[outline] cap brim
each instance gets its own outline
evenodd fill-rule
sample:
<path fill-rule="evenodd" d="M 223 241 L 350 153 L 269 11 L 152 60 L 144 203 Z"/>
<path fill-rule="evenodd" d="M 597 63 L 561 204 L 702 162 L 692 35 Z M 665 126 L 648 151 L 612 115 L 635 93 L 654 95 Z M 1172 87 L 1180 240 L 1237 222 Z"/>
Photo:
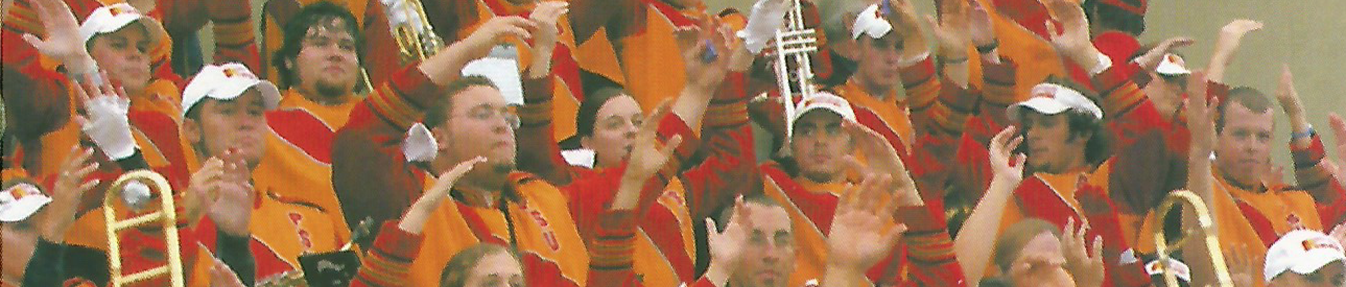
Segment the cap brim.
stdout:
<path fill-rule="evenodd" d="M 51 198 L 43 196 L 29 196 L 18 200 L 9 204 L 9 207 L 0 212 L 0 222 L 14 222 L 21 221 L 28 218 L 47 204 L 51 202 Z"/>
<path fill-rule="evenodd" d="M 262 80 L 241 78 L 234 83 L 225 84 L 223 89 L 214 93 L 208 93 L 207 97 L 218 100 L 230 100 L 236 98 L 249 89 L 255 87 L 260 92 L 267 110 L 271 110 L 276 108 L 280 99 L 280 94 L 278 88 L 273 84 L 267 81 Z"/>
<path fill-rule="evenodd" d="M 1326 265 L 1338 261 L 1346 261 L 1346 254 L 1336 250 L 1327 248 L 1318 248 L 1309 251 L 1295 260 L 1296 264 L 1288 269 L 1298 274 L 1309 274 L 1314 272 Z"/>
<path fill-rule="evenodd" d="M 123 28 L 132 23 L 138 22 L 145 26 L 147 34 L 153 44 L 157 44 L 167 38 L 168 36 L 164 27 L 160 22 L 153 18 L 142 15 L 136 17 L 115 17 L 109 21 L 114 21 L 103 28 L 85 36 L 86 43 L 94 37 L 98 35 L 115 32 Z"/>
<path fill-rule="evenodd" d="M 1070 107 L 1053 99 L 1044 97 L 1035 97 L 1030 99 L 1010 106 L 1007 110 L 1007 114 L 1010 119 L 1018 119 L 1020 113 L 1023 108 L 1028 108 L 1040 113 L 1048 115 L 1055 115 L 1066 111 L 1070 109 Z"/>
<path fill-rule="evenodd" d="M 1173 76 L 1182 75 L 1186 75 L 1191 74 L 1191 71 L 1177 64 L 1165 61 L 1156 68 L 1155 72 L 1160 74 Z"/>

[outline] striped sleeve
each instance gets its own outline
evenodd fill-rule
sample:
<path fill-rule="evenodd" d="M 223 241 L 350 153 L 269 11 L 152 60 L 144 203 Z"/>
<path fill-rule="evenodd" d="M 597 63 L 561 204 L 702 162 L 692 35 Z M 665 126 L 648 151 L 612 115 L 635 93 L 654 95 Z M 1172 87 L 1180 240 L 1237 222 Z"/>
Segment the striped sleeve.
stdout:
<path fill-rule="evenodd" d="M 897 212 L 897 218 L 909 228 L 902 236 L 908 249 L 908 258 L 911 264 L 907 278 L 920 286 L 964 286 L 964 276 L 960 267 L 957 263 L 953 248 L 953 241 L 948 233 L 944 218 L 940 216 L 935 216 L 927 206 L 901 207 Z"/>
<path fill-rule="evenodd" d="M 590 268 L 588 277 L 591 278 L 589 286 L 601 287 L 606 286 L 639 286 L 639 281 L 633 269 L 634 249 L 637 217 L 634 211 L 627 210 L 623 211 L 608 211 L 599 220 L 594 239 L 589 245 L 590 261 Z"/>
<path fill-rule="evenodd" d="M 749 121 L 748 109 L 747 76 L 742 73 L 732 73 L 722 84 L 707 110 L 701 149 L 706 158 L 695 166 L 686 167 L 680 177 L 686 191 L 688 208 L 694 222 L 709 216 L 712 211 L 717 210 L 733 200 L 740 191 L 761 189 L 757 185 L 761 177 L 757 173 L 753 134 Z"/>
<path fill-rule="evenodd" d="M 980 113 L 987 116 L 993 122 L 1003 124 L 1010 122 L 1006 115 L 1006 109 L 1019 100 L 1014 88 L 1017 84 L 1017 65 L 1009 59 L 1002 59 L 998 64 L 984 60 L 981 62 L 983 70 L 983 76 L 982 99 L 979 103 Z"/>
<path fill-rule="evenodd" d="M 1324 165 L 1326 153 L 1321 137 L 1315 134 L 1311 138 L 1311 143 L 1307 146 L 1301 146 L 1290 143 L 1290 148 L 1294 164 L 1295 175 L 1299 188 L 1309 192 L 1314 198 L 1316 202 L 1323 203 L 1334 202 L 1346 195 L 1341 183 L 1335 180 L 1331 171 Z"/>
<path fill-rule="evenodd" d="M 1114 65 L 1093 78 L 1093 86 L 1097 88 L 1101 100 L 1101 104 L 1105 117 L 1114 119 L 1121 118 L 1144 103 L 1146 99 L 1145 95 L 1132 80 L 1132 74 L 1127 72 L 1140 68 L 1133 62 L 1127 62 L 1126 64 Z"/>
<path fill-rule="evenodd" d="M 424 237 L 419 234 L 412 234 L 397 228 L 397 221 L 388 221 L 381 227 L 381 231 L 375 241 L 373 247 L 362 259 L 360 268 L 355 278 L 351 282 L 351 286 L 404 286 L 408 281 L 411 264 L 421 247 Z"/>
<path fill-rule="evenodd" d="M 517 109 L 521 124 L 516 134 L 517 141 L 519 146 L 517 160 L 519 170 L 535 174 L 555 185 L 564 185 L 569 183 L 577 176 L 571 172 L 570 166 L 561 155 L 561 150 L 558 144 L 554 139 L 555 129 L 553 123 L 553 86 L 555 79 L 551 77 L 546 77 L 539 79 L 525 79 L 523 83 L 524 91 L 524 104 Z"/>
<path fill-rule="evenodd" d="M 439 87 L 428 79 L 428 77 L 417 68 L 417 64 L 411 64 L 394 74 L 389 81 L 377 88 L 367 99 L 366 103 L 374 114 L 380 118 L 390 123 L 400 130 L 404 131 L 423 117 L 425 108 L 431 106 L 435 99 L 441 95 Z"/>

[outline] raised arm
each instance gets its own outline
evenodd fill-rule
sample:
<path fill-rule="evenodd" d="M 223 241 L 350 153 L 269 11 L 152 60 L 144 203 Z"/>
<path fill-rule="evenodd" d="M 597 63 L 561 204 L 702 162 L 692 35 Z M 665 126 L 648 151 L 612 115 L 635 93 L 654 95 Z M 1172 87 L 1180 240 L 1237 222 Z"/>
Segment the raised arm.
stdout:
<path fill-rule="evenodd" d="M 1025 155 L 1013 153 L 1023 141 L 1022 137 L 1017 135 L 1017 128 L 1009 127 L 1000 132 L 991 140 L 990 151 L 990 160 L 994 175 L 989 187 L 959 231 L 954 241 L 955 254 L 968 282 L 979 282 L 985 276 L 984 272 L 992 260 L 994 249 L 994 241 L 998 236 L 1001 219 L 1014 190 L 1023 179 L 1023 171 L 1026 160 Z"/>
<path fill-rule="evenodd" d="M 1216 48 L 1212 55 L 1207 68 L 1207 78 L 1212 82 L 1219 83 L 1223 83 L 1225 71 L 1231 62 L 1240 45 L 1241 40 L 1243 36 L 1252 31 L 1260 30 L 1263 26 L 1262 22 L 1244 19 L 1238 19 L 1227 24 L 1221 28 L 1216 44 Z"/>
<path fill-rule="evenodd" d="M 1188 83 L 1188 91 L 1189 95 L 1185 110 L 1188 116 L 1187 126 L 1191 136 L 1191 144 L 1188 156 L 1188 183 L 1187 188 L 1199 196 L 1204 203 L 1207 210 L 1215 212 L 1215 202 L 1218 196 L 1228 196 L 1214 192 L 1214 177 L 1212 173 L 1210 155 L 1214 148 L 1216 140 L 1215 124 L 1218 102 L 1208 102 L 1207 97 L 1194 95 L 1205 95 L 1207 91 L 1205 80 L 1200 73 L 1192 75 Z M 1201 240 L 1187 240 L 1191 246 L 1185 249 L 1196 252 L 1186 261 L 1191 267 L 1193 279 L 1210 280 L 1216 275 L 1205 247 L 1193 243 Z M 1184 208 L 1182 212 L 1183 229 L 1194 228 L 1197 223 L 1196 212 L 1189 208 Z M 1204 231 L 1205 234 L 1194 234 L 1191 236 L 1206 236 L 1206 234 L 1219 234 L 1217 221 L 1212 223 L 1211 228 Z"/>
<path fill-rule="evenodd" d="M 1294 86 L 1293 77 L 1288 66 L 1284 66 L 1276 94 L 1276 98 L 1289 120 L 1291 131 L 1290 149 L 1294 160 L 1294 169 L 1299 188 L 1309 192 L 1320 205 L 1330 205 L 1339 201 L 1346 196 L 1346 191 L 1339 182 L 1334 180 L 1333 173 L 1325 162 L 1326 150 L 1321 139 L 1309 123 L 1302 101 Z"/>
<path fill-rule="evenodd" d="M 552 99 L 554 98 L 552 86 L 555 80 L 550 74 L 551 54 L 557 42 L 557 34 L 556 19 L 567 11 L 565 2 L 543 2 L 536 7 L 530 17 L 537 21 L 539 28 L 532 46 L 533 61 L 529 66 L 524 83 L 524 105 L 518 109 L 521 123 L 516 135 L 519 146 L 517 160 L 519 170 L 533 173 L 557 186 L 569 184 L 574 178 L 569 165 L 562 157 L 560 148 L 555 139 L 554 133 Z"/>
<path fill-rule="evenodd" d="M 363 256 L 360 268 L 350 286 L 403 286 L 409 277 L 410 264 L 418 253 L 425 237 L 421 234 L 425 224 L 442 202 L 449 198 L 449 193 L 456 181 L 478 164 L 486 160 L 482 156 L 461 163 L 437 177 L 435 184 L 431 187 L 415 201 L 397 223 L 388 222 L 383 225 L 370 252 Z"/>
<path fill-rule="evenodd" d="M 892 207 L 900 205 L 899 198 L 893 196 L 891 189 L 893 178 L 886 174 L 867 172 L 860 184 L 844 193 L 837 207 L 827 240 L 828 254 L 823 282 L 823 286 L 859 286 L 869 283 L 865 275 L 866 270 L 878 263 L 889 254 L 907 230 L 906 226 L 895 222 L 896 213 Z"/>

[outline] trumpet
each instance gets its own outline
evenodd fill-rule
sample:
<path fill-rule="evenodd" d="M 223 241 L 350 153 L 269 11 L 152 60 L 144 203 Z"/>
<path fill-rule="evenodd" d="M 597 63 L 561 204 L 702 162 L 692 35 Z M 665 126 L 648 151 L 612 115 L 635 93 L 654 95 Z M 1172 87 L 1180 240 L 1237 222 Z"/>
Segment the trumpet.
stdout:
<path fill-rule="evenodd" d="M 116 179 L 105 195 L 103 206 L 109 243 L 108 256 L 112 286 L 121 286 L 147 280 L 155 277 L 168 276 L 170 280 L 170 286 L 177 287 L 184 286 L 184 275 L 176 220 L 177 216 L 170 185 L 162 175 L 148 170 L 137 170 L 125 174 Z M 123 269 L 118 231 L 152 225 L 160 224 L 165 237 L 167 261 L 165 265 L 128 275 L 121 273 Z M 115 201 L 119 198 L 125 199 L 125 204 L 132 207 L 145 205 L 151 190 L 158 191 L 161 205 L 157 211 L 122 220 L 118 219 Z"/>
<path fill-rule="evenodd" d="M 425 59 L 444 47 L 444 41 L 437 35 L 433 31 L 420 0 L 379 0 L 384 6 L 394 38 L 399 47 L 399 54 L 403 64 L 407 64 Z"/>
<path fill-rule="evenodd" d="M 1229 270 L 1223 257 L 1217 235 L 1213 233 L 1214 227 L 1214 222 L 1210 212 L 1201 198 L 1191 191 L 1180 190 L 1169 193 L 1160 204 L 1154 217 L 1150 223 L 1153 226 L 1163 226 L 1170 209 L 1176 204 L 1186 205 L 1192 209 L 1197 217 L 1196 220 L 1204 236 L 1199 238 L 1211 256 L 1210 260 L 1215 272 L 1216 279 L 1219 286 L 1233 286 Z M 1165 236 L 1162 228 L 1156 228 L 1154 239 L 1158 264 L 1163 272 L 1163 278 L 1168 286 L 1179 286 L 1178 281 L 1169 260 L 1171 251 L 1180 249 L 1183 243 L 1194 238 L 1187 233 L 1177 242 L 1170 244 Z"/>
<path fill-rule="evenodd" d="M 806 100 L 817 92 L 813 84 L 814 75 L 811 64 L 811 53 L 818 51 L 818 42 L 816 30 L 806 27 L 801 0 L 792 0 L 787 5 L 791 5 L 786 12 L 785 27 L 775 33 L 773 41 L 775 50 L 771 53 L 775 58 L 775 72 L 777 76 L 777 82 L 783 101 L 785 114 L 789 120 L 795 112 L 792 98 L 796 94 L 791 86 L 797 86 L 801 100 Z M 787 122 L 787 129 L 792 126 L 793 122 Z M 789 67 L 792 61 L 795 66 L 793 70 Z"/>

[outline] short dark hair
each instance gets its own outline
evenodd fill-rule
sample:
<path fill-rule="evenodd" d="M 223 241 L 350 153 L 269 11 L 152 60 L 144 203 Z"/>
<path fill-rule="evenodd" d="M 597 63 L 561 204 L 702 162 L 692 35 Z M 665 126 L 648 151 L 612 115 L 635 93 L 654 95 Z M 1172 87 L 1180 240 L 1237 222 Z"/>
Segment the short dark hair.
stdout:
<path fill-rule="evenodd" d="M 1072 110 L 1066 112 L 1070 138 L 1079 137 L 1088 134 L 1085 144 L 1085 161 L 1092 165 L 1100 164 L 1111 156 L 1112 137 L 1102 120 L 1089 113 Z M 1098 98 L 1096 93 L 1071 80 L 1054 76 L 1049 76 L 1044 83 L 1058 84 L 1079 92 L 1098 106 Z M 1019 152 L 1026 152 L 1027 144 L 1019 146 Z M 1021 113 L 1018 121 L 1022 122 L 1025 114 Z M 1025 109 L 1031 113 L 1038 113 L 1031 109 Z M 1026 129 L 1021 128 L 1021 133 L 1027 133 Z"/>
<path fill-rule="evenodd" d="M 1113 4 L 1102 3 L 1098 0 L 1085 0 L 1082 4 L 1083 8 L 1091 21 L 1107 29 L 1115 30 L 1127 33 L 1133 35 L 1141 35 L 1146 29 L 1144 15 L 1133 12 Z M 1127 5 L 1144 10 L 1146 5 L 1145 0 L 1117 0 L 1116 2 L 1125 2 L 1118 4 Z"/>
<path fill-rule="evenodd" d="M 498 90 L 498 87 L 488 78 L 478 75 L 468 75 L 460 78 L 452 82 L 444 88 L 446 96 L 438 98 L 426 112 L 422 123 L 428 128 L 435 128 L 446 124 L 451 112 L 453 99 L 458 94 L 472 87 L 483 86 Z"/>
<path fill-rule="evenodd" d="M 1221 133 L 1225 125 L 1225 115 L 1231 103 L 1237 103 L 1251 111 L 1261 113 L 1267 112 L 1271 108 L 1272 104 L 1265 94 L 1254 88 L 1242 86 L 1230 89 L 1228 96 L 1220 102 L 1217 108 L 1217 116 L 1215 126 L 1217 133 Z"/>
<path fill-rule="evenodd" d="M 783 207 L 776 199 L 771 197 L 763 192 L 757 191 L 741 194 L 745 203 L 751 203 L 761 205 L 767 207 Z M 717 229 L 723 230 L 734 217 L 734 204 L 728 204 L 720 213 L 715 222 Z"/>
<path fill-rule="evenodd" d="M 303 40 L 307 35 L 310 28 L 321 23 L 336 20 L 341 20 L 346 31 L 355 40 L 356 53 L 360 63 L 363 63 L 365 38 L 359 27 L 356 17 L 345 7 L 324 0 L 304 6 L 285 26 L 283 32 L 284 37 L 280 49 L 276 51 L 270 64 L 277 68 L 279 75 L 279 83 L 283 88 L 297 83 L 299 79 L 294 69 L 287 67 L 286 62 L 295 60 L 302 49 Z"/>
<path fill-rule="evenodd" d="M 515 252 L 504 246 L 490 243 L 480 243 L 460 251 L 449 260 L 441 271 L 439 287 L 456 287 L 465 286 L 467 278 L 471 271 L 481 260 L 487 256 L 504 253 L 510 255 L 516 262 L 520 259 Z"/>

